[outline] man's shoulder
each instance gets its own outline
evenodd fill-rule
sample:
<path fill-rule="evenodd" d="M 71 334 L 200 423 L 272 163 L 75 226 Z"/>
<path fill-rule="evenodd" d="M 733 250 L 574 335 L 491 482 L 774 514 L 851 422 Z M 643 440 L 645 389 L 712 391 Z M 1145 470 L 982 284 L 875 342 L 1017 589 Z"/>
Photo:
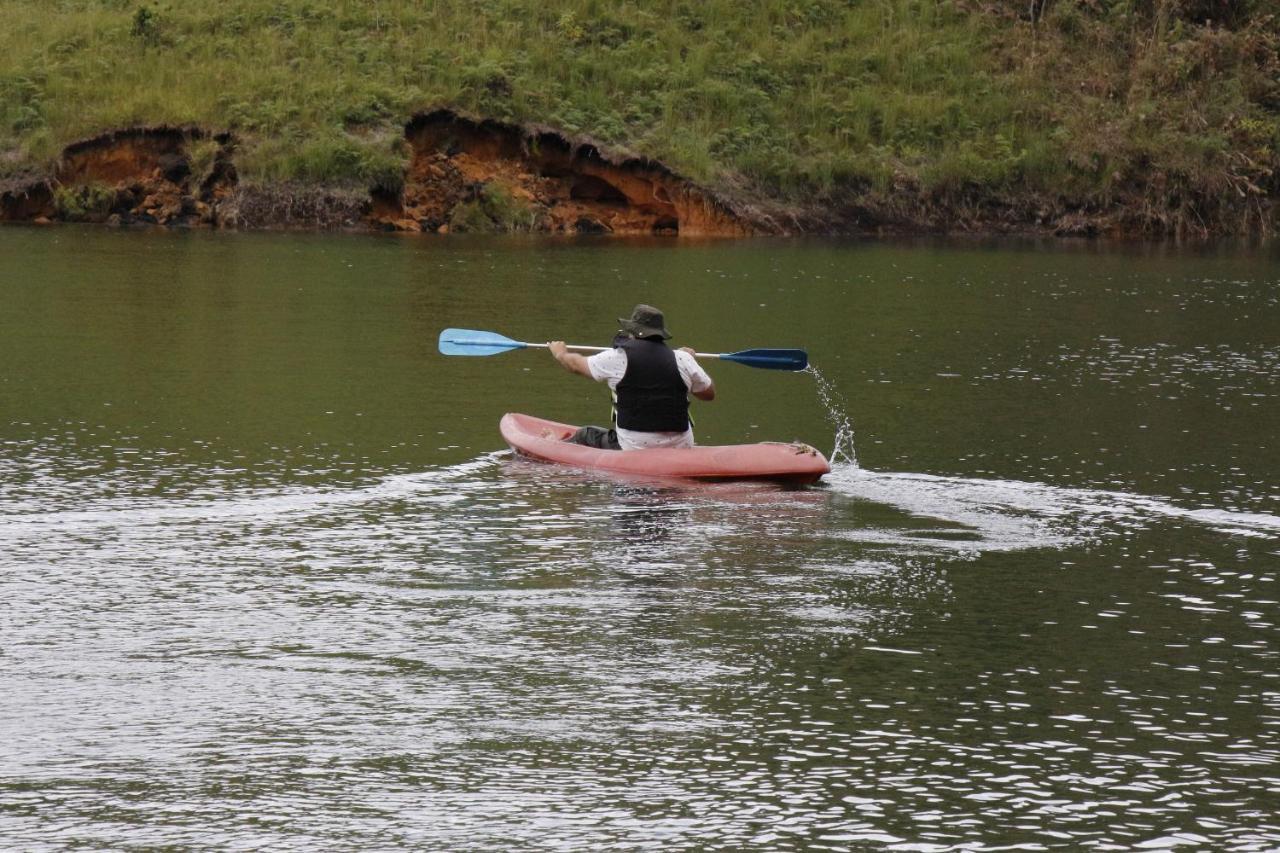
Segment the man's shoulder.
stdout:
<path fill-rule="evenodd" d="M 611 378 L 620 379 L 626 368 L 627 360 L 625 351 L 616 347 L 611 349 L 606 349 L 594 354 L 587 359 L 588 366 L 593 378 L 599 381 Z"/>
<path fill-rule="evenodd" d="M 612 347 L 614 348 L 604 349 L 589 356 L 589 360 L 604 362 L 620 360 L 625 361 L 627 357 L 625 349 L 618 347 Z"/>

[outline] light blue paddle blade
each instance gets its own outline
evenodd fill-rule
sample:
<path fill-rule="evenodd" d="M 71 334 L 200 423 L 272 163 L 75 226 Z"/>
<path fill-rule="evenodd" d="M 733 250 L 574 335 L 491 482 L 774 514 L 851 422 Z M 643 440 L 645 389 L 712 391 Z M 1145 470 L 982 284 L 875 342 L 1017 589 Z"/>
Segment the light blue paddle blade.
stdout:
<path fill-rule="evenodd" d="M 442 331 L 439 338 L 439 352 L 445 355 L 474 356 L 487 356 L 527 347 L 525 343 L 514 340 L 493 332 L 450 328 Z"/>
<path fill-rule="evenodd" d="M 758 368 L 793 371 L 803 371 L 808 365 L 807 353 L 803 350 L 794 349 L 753 349 L 732 353 L 720 354 L 719 358 Z"/>

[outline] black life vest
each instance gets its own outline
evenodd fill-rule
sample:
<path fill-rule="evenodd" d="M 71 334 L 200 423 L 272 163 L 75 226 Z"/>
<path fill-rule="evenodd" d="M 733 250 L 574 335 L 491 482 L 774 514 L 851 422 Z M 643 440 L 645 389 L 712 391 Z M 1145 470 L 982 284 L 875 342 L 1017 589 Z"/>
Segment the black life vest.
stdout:
<path fill-rule="evenodd" d="M 614 345 L 623 349 L 627 356 L 627 369 L 615 392 L 616 423 L 619 428 L 643 432 L 682 432 L 690 427 L 688 389 L 678 369 L 675 353 L 660 341 L 621 336 L 614 341 Z"/>

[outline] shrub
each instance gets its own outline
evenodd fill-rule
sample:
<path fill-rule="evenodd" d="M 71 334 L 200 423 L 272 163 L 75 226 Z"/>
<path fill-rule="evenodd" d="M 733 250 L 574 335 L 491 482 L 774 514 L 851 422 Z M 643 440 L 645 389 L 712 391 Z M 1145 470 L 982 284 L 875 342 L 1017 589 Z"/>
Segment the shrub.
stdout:
<path fill-rule="evenodd" d="M 57 188 L 54 193 L 55 208 L 59 217 L 68 221 L 103 221 L 109 216 L 115 204 L 116 193 L 113 188 L 100 184 L 93 183 L 84 185 Z"/>
<path fill-rule="evenodd" d="M 133 17 L 130 33 L 134 38 L 138 39 L 148 46 L 159 45 L 161 36 L 159 14 L 148 6 L 140 6 L 136 11 Z"/>
<path fill-rule="evenodd" d="M 40 81 L 24 74 L 23 75 L 0 76 L 0 115 L 6 119 L 5 123 L 14 133 L 21 133 L 33 130 L 45 125 L 44 87 Z"/>
<path fill-rule="evenodd" d="M 450 230 L 462 233 L 494 233 L 530 231 L 537 227 L 541 214 L 536 208 L 515 198 L 506 187 L 492 182 L 484 185 L 475 199 L 455 206 L 451 213 L 449 222 Z"/>

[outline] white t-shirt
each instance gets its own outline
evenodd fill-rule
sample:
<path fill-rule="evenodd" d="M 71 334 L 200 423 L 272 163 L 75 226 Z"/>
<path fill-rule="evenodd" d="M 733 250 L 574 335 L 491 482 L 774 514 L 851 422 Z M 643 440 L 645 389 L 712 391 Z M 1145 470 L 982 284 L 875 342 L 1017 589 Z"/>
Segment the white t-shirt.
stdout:
<path fill-rule="evenodd" d="M 692 427 L 680 432 L 647 432 L 628 430 L 618 427 L 616 431 L 621 449 L 626 450 L 660 447 L 694 447 Z M 587 363 L 593 379 L 606 382 L 613 391 L 625 375 L 627 367 L 627 352 L 620 347 L 600 352 L 588 358 Z M 689 391 L 696 393 L 712 386 L 712 380 L 691 355 L 681 350 L 673 350 L 680 375 Z"/>

